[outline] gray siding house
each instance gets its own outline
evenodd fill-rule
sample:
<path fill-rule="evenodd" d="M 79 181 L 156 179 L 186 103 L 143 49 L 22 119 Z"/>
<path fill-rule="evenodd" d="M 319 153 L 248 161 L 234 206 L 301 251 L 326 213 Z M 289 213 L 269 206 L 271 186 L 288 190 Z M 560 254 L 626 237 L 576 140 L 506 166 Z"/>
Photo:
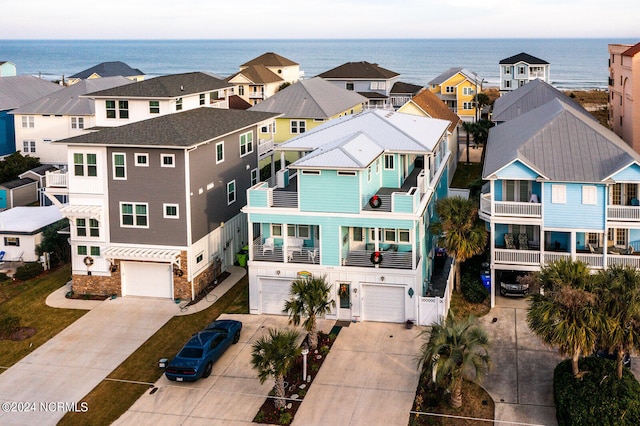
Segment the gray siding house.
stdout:
<path fill-rule="evenodd" d="M 202 107 L 58 141 L 68 147 L 69 169 L 66 189 L 48 183 L 47 192 L 51 197 L 63 190 L 68 190 L 69 204 L 62 208 L 63 214 L 70 219 L 71 231 L 73 292 L 91 294 L 159 297 L 192 300 L 226 268 L 233 264 L 236 254 L 248 241 L 246 220 L 240 209 L 246 204 L 246 190 L 259 181 L 257 131 L 259 127 L 271 124 L 278 114 Z"/>

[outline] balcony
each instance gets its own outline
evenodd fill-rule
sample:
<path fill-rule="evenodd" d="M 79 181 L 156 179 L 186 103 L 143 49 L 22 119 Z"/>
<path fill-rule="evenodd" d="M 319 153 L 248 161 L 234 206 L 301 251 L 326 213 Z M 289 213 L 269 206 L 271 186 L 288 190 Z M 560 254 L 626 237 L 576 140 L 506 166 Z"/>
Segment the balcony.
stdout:
<path fill-rule="evenodd" d="M 376 211 L 380 212 L 411 213 L 415 212 L 420 204 L 422 195 L 426 193 L 430 183 L 429 178 L 421 168 L 415 168 L 405 180 L 404 184 L 399 188 L 394 188 L 384 187 L 379 189 L 375 195 L 380 200 L 379 207 L 374 207 L 368 198 L 361 210 L 369 212 Z"/>
<path fill-rule="evenodd" d="M 640 206 L 632 206 L 612 205 L 607 206 L 607 219 L 610 221 L 640 221 Z"/>
<path fill-rule="evenodd" d="M 52 172 L 46 171 L 45 176 L 46 186 L 49 188 L 68 188 L 68 172 L 64 171 L 57 170 Z"/>
<path fill-rule="evenodd" d="M 493 217 L 517 217 L 540 218 L 542 217 L 542 212 L 541 203 L 537 202 L 526 202 L 504 201 L 493 201 L 494 209 Z M 481 194 L 480 205 L 480 212 L 488 217 L 492 217 L 491 208 L 492 201 L 491 197 L 491 193 Z"/>
<path fill-rule="evenodd" d="M 380 252 L 382 261 L 378 264 L 379 268 L 400 269 L 413 269 L 412 264 L 412 252 L 398 252 L 390 250 Z M 353 250 L 348 252 L 347 257 L 342 260 L 343 266 L 356 267 L 362 267 L 373 268 L 376 266 L 371 260 L 374 250 Z M 416 254 L 416 264 L 418 264 L 420 260 L 420 256 Z"/>
<path fill-rule="evenodd" d="M 285 263 L 285 253 L 287 253 L 286 259 L 287 263 L 316 264 L 320 264 L 320 248 L 315 246 L 311 247 L 307 247 L 302 245 L 289 245 L 286 247 L 280 245 L 268 243 L 260 236 L 253 241 L 253 261 L 276 262 Z"/>
<path fill-rule="evenodd" d="M 252 99 L 257 99 L 264 100 L 265 98 L 265 92 L 263 91 L 249 91 L 249 98 Z"/>
<path fill-rule="evenodd" d="M 258 144 L 258 151 L 259 159 L 262 159 L 272 153 L 274 149 L 274 139 L 272 138 L 270 139 L 259 139 Z"/>

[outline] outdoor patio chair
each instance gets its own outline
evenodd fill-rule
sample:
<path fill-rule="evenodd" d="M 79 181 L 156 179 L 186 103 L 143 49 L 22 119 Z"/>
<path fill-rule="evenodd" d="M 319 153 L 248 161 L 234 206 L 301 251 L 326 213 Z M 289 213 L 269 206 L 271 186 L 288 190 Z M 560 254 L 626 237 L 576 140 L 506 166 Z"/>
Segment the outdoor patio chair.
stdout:
<path fill-rule="evenodd" d="M 266 238 L 264 243 L 262 252 L 263 256 L 266 252 L 271 252 L 273 255 L 274 247 L 274 239 L 270 237 L 268 238 Z"/>
<path fill-rule="evenodd" d="M 505 245 L 506 249 L 516 250 L 517 248 L 515 244 L 514 237 L 514 235 L 512 234 L 506 234 L 504 235 Z"/>
<path fill-rule="evenodd" d="M 518 233 L 518 241 L 519 249 L 522 250 L 527 250 L 529 249 L 528 244 L 528 235 L 524 233 L 520 233 L 519 235 Z"/>
<path fill-rule="evenodd" d="M 3 260 L 6 253 L 4 252 L 6 251 L 0 251 L 0 260 Z"/>
<path fill-rule="evenodd" d="M 632 255 L 634 252 L 634 248 L 630 245 L 629 244 L 626 254 L 628 255 Z"/>

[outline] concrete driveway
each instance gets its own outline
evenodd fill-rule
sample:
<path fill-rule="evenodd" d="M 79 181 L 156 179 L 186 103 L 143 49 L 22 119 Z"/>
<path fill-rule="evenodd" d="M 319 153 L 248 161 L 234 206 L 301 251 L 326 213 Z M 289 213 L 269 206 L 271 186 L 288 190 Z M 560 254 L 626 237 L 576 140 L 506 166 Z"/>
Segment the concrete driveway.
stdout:
<path fill-rule="evenodd" d="M 57 403 L 70 404 L 82 401 L 83 397 L 97 385 L 133 352 L 179 311 L 179 307 L 171 300 L 127 297 L 96 303 L 92 310 L 0 375 L 0 400 L 3 404 L 0 413 L 0 425 L 55 425 L 69 409 L 82 410 L 81 406 L 60 407 Z M 6 410 L 12 407 L 16 410 Z"/>

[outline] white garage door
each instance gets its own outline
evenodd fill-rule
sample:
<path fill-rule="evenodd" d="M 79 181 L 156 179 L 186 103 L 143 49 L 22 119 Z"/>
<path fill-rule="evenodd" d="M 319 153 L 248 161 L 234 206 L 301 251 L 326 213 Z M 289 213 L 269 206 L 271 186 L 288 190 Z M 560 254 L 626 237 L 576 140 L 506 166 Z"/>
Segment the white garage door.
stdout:
<path fill-rule="evenodd" d="M 273 314 L 284 315 L 283 310 L 285 301 L 290 298 L 289 293 L 291 286 L 292 280 L 264 279 L 260 279 L 261 287 L 261 308 L 263 314 Z"/>
<path fill-rule="evenodd" d="M 363 316 L 363 320 L 369 321 L 392 322 L 396 322 L 400 323 L 405 321 L 405 306 L 404 287 L 398 286 L 388 286 L 366 284 L 363 285 L 364 293 L 362 301 Z"/>
<path fill-rule="evenodd" d="M 171 264 L 165 263 L 141 262 L 121 262 L 122 278 L 122 288 L 123 296 L 141 296 L 150 297 L 173 298 L 172 279 L 172 268 Z"/>

